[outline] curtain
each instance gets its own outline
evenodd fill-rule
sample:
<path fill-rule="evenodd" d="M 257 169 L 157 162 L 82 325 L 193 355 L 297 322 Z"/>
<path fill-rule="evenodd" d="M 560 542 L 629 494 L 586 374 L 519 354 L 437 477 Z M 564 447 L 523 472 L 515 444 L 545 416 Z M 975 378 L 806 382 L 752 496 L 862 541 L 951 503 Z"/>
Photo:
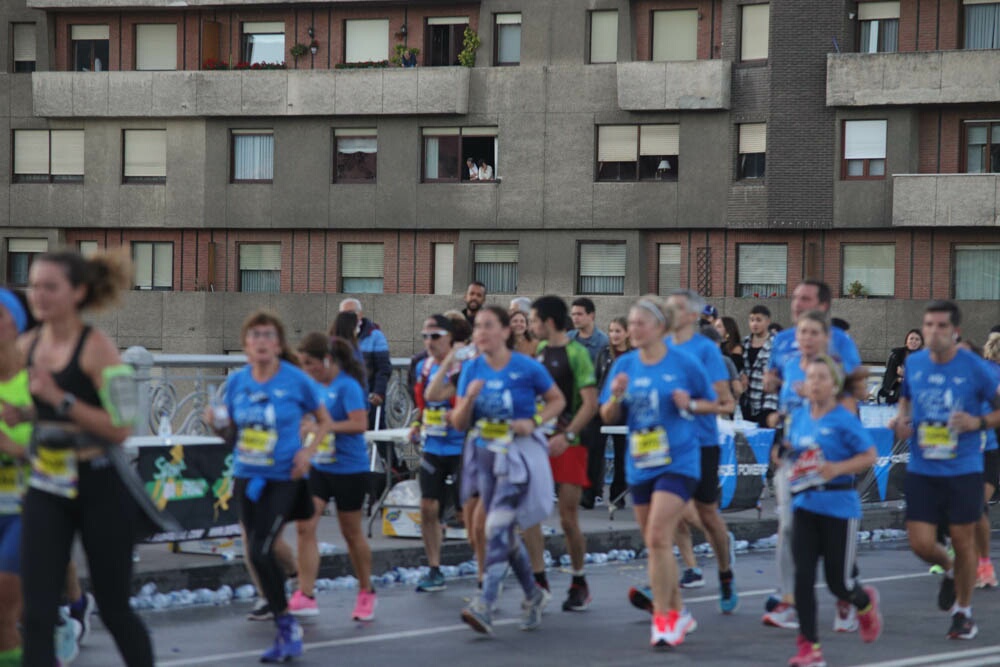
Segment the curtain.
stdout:
<path fill-rule="evenodd" d="M 234 135 L 234 181 L 273 181 L 273 135 L 267 135 Z"/>
<path fill-rule="evenodd" d="M 965 5 L 965 49 L 993 49 L 1000 48 L 1000 3 L 990 4 Z"/>
<path fill-rule="evenodd" d="M 497 59 L 499 63 L 520 63 L 521 24 L 506 24 L 498 26 L 498 36 Z"/>
<path fill-rule="evenodd" d="M 955 299 L 984 300 L 1000 300 L 1000 245 L 996 246 L 966 247 L 956 247 L 955 258 Z"/>
<path fill-rule="evenodd" d="M 488 293 L 515 294 L 517 290 L 517 263 L 476 263 L 475 268 L 475 280 L 486 284 Z"/>
<path fill-rule="evenodd" d="M 280 291 L 280 271 L 268 270 L 248 270 L 244 269 L 240 271 L 240 279 L 241 283 L 240 288 L 241 292 L 267 292 L 276 293 Z"/>
<path fill-rule="evenodd" d="M 899 20 L 894 20 L 889 19 L 880 21 L 880 28 L 883 32 L 883 46 L 882 51 L 891 53 L 898 51 L 898 42 Z"/>

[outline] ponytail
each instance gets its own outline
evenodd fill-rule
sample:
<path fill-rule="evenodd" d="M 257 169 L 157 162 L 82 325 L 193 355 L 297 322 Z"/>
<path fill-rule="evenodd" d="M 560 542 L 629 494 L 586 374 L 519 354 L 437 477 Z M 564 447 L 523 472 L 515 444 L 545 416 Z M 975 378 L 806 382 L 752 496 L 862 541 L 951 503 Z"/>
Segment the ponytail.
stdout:
<path fill-rule="evenodd" d="M 337 365 L 345 372 L 353 378 L 363 387 L 365 387 L 367 378 L 365 369 L 356 357 L 354 349 L 348 342 L 341 338 L 337 337 L 332 337 L 329 342 L 329 354 Z"/>
<path fill-rule="evenodd" d="M 78 310 L 100 310 L 116 304 L 124 292 L 132 288 L 133 272 L 132 262 L 125 248 L 97 253 L 86 260 L 78 252 L 66 249 L 41 254 L 36 260 L 58 264 L 63 268 L 67 278 L 73 287 L 86 286 L 86 294 L 83 300 L 78 306 Z"/>

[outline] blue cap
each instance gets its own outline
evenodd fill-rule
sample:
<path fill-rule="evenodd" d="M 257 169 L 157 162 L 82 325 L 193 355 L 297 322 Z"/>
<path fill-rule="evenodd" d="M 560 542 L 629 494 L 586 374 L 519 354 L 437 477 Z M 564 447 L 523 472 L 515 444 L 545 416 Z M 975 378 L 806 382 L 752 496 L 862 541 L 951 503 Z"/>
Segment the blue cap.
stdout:
<path fill-rule="evenodd" d="M 706 317 L 717 318 L 719 317 L 719 313 L 716 307 L 708 303 L 703 309 L 701 314 Z"/>
<path fill-rule="evenodd" d="M 28 318 L 27 313 L 20 299 L 12 292 L 5 288 L 0 288 L 0 306 L 3 306 L 11 315 L 15 323 L 17 331 L 19 334 L 24 332 L 27 326 Z"/>

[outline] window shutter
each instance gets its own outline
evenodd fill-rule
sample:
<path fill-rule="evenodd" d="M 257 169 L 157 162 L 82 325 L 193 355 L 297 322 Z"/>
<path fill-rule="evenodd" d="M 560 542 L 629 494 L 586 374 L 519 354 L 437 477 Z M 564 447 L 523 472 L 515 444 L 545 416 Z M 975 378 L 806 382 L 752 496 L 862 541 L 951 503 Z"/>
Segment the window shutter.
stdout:
<path fill-rule="evenodd" d="M 136 70 L 175 70 L 177 66 L 177 26 L 173 24 L 136 25 Z"/>
<path fill-rule="evenodd" d="M 285 26 L 284 22 L 279 21 L 275 22 L 244 22 L 242 25 L 243 34 L 284 34 L 285 30 Z"/>
<path fill-rule="evenodd" d="M 109 25 L 73 25 L 71 28 L 71 40 L 109 40 Z"/>
<path fill-rule="evenodd" d="M 346 62 L 361 62 L 386 60 L 389 56 L 389 21 L 385 19 L 365 19 L 363 20 L 347 20 L 345 24 L 346 46 L 345 50 Z"/>
<path fill-rule="evenodd" d="M 491 137 L 497 136 L 498 132 L 498 127 L 462 127 L 460 133 L 464 136 Z"/>
<path fill-rule="evenodd" d="M 844 159 L 884 159 L 886 155 L 886 138 L 887 120 L 873 120 L 871 121 L 846 121 L 844 125 L 845 138 L 844 143 Z"/>
<path fill-rule="evenodd" d="M 97 241 L 78 241 L 78 249 L 81 255 L 86 259 L 88 259 L 98 252 L 99 248 Z"/>
<path fill-rule="evenodd" d="M 648 125 L 640 126 L 640 156 L 646 156 L 679 155 L 679 125 Z"/>
<path fill-rule="evenodd" d="M 48 251 L 48 239 L 27 239 L 11 238 L 7 240 L 8 248 L 8 252 L 27 253 L 43 253 Z"/>
<path fill-rule="evenodd" d="M 166 177 L 166 130 L 125 130 L 124 173 L 125 177 Z"/>
<path fill-rule="evenodd" d="M 600 276 L 623 277 L 626 271 L 626 244 L 582 243 L 580 247 L 580 272 L 582 276 Z"/>
<path fill-rule="evenodd" d="M 373 128 L 343 128 L 335 130 L 335 136 L 340 137 L 377 137 L 377 129 Z"/>
<path fill-rule="evenodd" d="M 768 55 L 769 31 L 769 4 L 742 5 L 741 48 L 741 60 L 753 60 L 766 59 Z"/>
<path fill-rule="evenodd" d="M 900 4 L 897 0 L 887 2 L 864 2 L 858 4 L 858 18 L 863 21 L 867 20 L 900 19 Z"/>
<path fill-rule="evenodd" d="M 892 296 L 894 292 L 895 264 L 895 246 L 886 244 L 863 245 L 859 244 L 844 245 L 843 252 L 843 284 L 845 294 L 849 285 L 855 281 L 860 281 L 871 296 Z"/>
<path fill-rule="evenodd" d="M 84 130 L 52 130 L 51 135 L 51 175 L 63 175 L 78 176 L 84 174 Z"/>
<path fill-rule="evenodd" d="M 967 5 L 976 4 L 996 4 L 998 0 L 963 0 L 963 4 Z"/>
<path fill-rule="evenodd" d="M 35 24 L 31 23 L 13 24 L 13 58 L 15 62 L 28 61 L 36 61 L 36 31 Z"/>
<path fill-rule="evenodd" d="M 343 243 L 341 247 L 341 276 L 345 278 L 382 278 L 384 273 L 384 245 L 380 243 Z"/>
<path fill-rule="evenodd" d="M 45 130 L 14 130 L 14 173 L 21 175 L 47 175 L 49 171 L 49 132 Z"/>
<path fill-rule="evenodd" d="M 496 14 L 496 25 L 520 25 L 522 21 L 520 13 L 508 13 L 506 14 Z"/>
<path fill-rule="evenodd" d="M 173 271 L 173 244 L 169 243 L 153 243 L 154 253 L 154 266 L 153 283 L 154 287 L 168 287 L 172 286 Z"/>
<path fill-rule="evenodd" d="M 428 25 L 467 25 L 469 22 L 469 17 L 430 17 L 426 20 Z"/>
<path fill-rule="evenodd" d="M 753 123 L 739 125 L 739 154 L 766 153 L 766 123 Z"/>
<path fill-rule="evenodd" d="M 591 11 L 591 28 L 590 63 L 613 63 L 617 61 L 618 41 L 618 13 L 616 9 L 612 11 Z"/>
<path fill-rule="evenodd" d="M 681 249 L 680 244 L 660 244 L 658 248 L 658 256 L 659 279 L 658 290 L 661 295 L 666 293 L 672 290 L 680 288 L 680 277 Z"/>
<path fill-rule="evenodd" d="M 276 271 L 281 269 L 281 244 L 240 244 L 239 251 L 240 270 L 267 270 Z"/>
<path fill-rule="evenodd" d="M 133 243 L 134 281 L 134 286 L 138 289 L 151 289 L 153 285 L 153 278 L 152 274 L 153 268 L 153 243 Z"/>
<path fill-rule="evenodd" d="M 638 138 L 638 126 L 600 126 L 598 137 L 598 162 L 633 162 L 637 160 Z"/>
<path fill-rule="evenodd" d="M 653 51 L 652 60 L 657 61 L 680 61 L 697 59 L 697 40 L 698 10 L 670 10 L 668 11 L 657 11 L 653 13 Z"/>
<path fill-rule="evenodd" d="M 434 246 L 434 278 L 433 293 L 450 295 L 453 290 L 454 258 L 454 244 L 450 243 L 436 243 Z"/>
<path fill-rule="evenodd" d="M 456 127 L 426 127 L 422 129 L 422 134 L 425 136 L 458 136 L 460 133 L 460 129 Z"/>
<path fill-rule="evenodd" d="M 474 251 L 474 263 L 517 263 L 519 258 L 519 249 L 517 244 L 476 244 Z"/>
<path fill-rule="evenodd" d="M 787 246 L 783 244 L 765 245 L 757 245 L 743 244 L 739 246 L 738 261 L 738 283 L 743 284 L 785 284 L 787 276 Z"/>

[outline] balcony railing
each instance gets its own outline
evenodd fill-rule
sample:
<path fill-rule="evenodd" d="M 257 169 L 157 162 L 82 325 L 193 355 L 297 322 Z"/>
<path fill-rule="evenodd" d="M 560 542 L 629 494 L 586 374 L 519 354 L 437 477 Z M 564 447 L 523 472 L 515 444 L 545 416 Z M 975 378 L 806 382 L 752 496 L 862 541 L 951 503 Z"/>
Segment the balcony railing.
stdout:
<path fill-rule="evenodd" d="M 732 66 L 729 60 L 706 60 L 660 62 L 638 61 L 617 64 L 618 103 L 621 108 L 630 111 L 726 109 L 730 107 L 731 74 Z"/>
<path fill-rule="evenodd" d="M 892 222 L 894 226 L 1000 227 L 1000 174 L 898 174 L 893 177 L 893 207 Z"/>

